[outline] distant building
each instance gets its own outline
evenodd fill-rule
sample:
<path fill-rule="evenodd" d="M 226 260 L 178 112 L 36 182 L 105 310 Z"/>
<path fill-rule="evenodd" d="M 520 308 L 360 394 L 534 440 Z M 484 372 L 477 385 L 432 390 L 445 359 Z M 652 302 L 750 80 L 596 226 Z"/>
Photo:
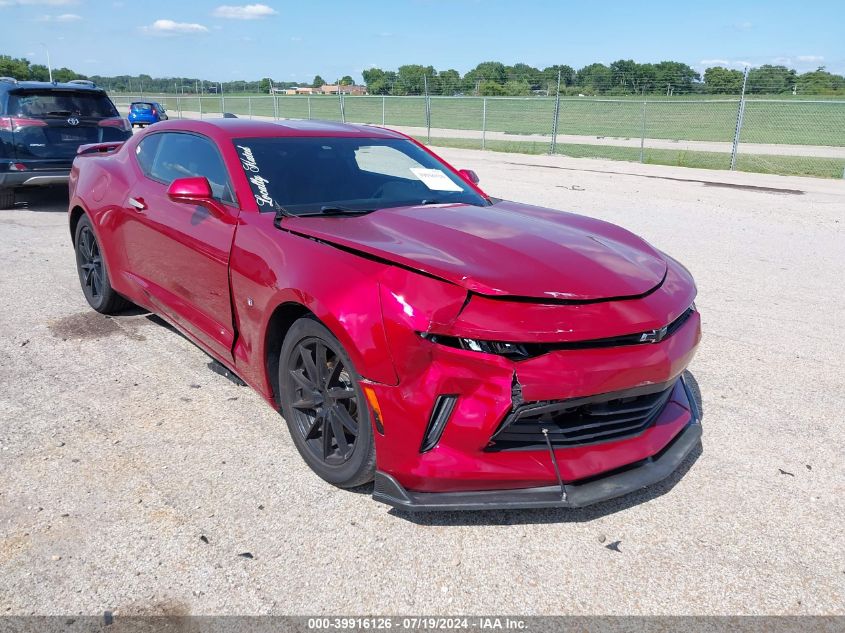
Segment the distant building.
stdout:
<path fill-rule="evenodd" d="M 327 84 L 313 90 L 316 93 L 334 95 L 341 93 L 347 95 L 351 95 L 358 96 L 367 94 L 366 86 L 354 85 L 345 85 Z"/>
<path fill-rule="evenodd" d="M 337 95 L 339 92 L 345 95 L 351 95 L 358 96 L 367 94 L 366 86 L 354 85 L 330 85 L 326 84 L 318 88 L 307 87 L 293 87 L 289 88 L 273 87 L 270 93 L 289 95 Z"/>

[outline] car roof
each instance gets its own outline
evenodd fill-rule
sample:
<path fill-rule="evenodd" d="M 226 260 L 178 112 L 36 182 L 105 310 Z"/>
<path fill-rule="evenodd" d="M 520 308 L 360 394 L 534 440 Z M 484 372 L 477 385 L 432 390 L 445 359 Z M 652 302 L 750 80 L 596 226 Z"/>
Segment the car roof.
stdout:
<path fill-rule="evenodd" d="M 77 84 L 62 82 L 19 81 L 14 81 L 2 80 L 0 83 L 0 90 L 9 91 L 24 89 L 25 90 L 39 89 L 44 90 L 56 89 L 61 90 L 71 90 L 83 92 L 105 93 L 104 89 L 100 87 L 83 84 Z"/>
<path fill-rule="evenodd" d="M 232 118 L 214 118 L 201 120 L 172 120 L 156 124 L 156 130 L 191 131 L 216 136 L 226 136 L 230 138 L 263 137 L 305 137 L 309 136 L 336 137 L 388 138 L 405 139 L 404 135 L 385 128 L 360 124 L 346 124 L 338 122 L 319 120 L 306 120 L 286 119 L 275 121 L 268 121 Z"/>

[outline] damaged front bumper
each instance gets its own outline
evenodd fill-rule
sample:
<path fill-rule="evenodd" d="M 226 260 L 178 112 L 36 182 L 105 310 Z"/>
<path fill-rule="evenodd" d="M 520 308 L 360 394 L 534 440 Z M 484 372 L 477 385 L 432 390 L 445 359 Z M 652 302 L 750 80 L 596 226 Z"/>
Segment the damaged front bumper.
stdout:
<path fill-rule="evenodd" d="M 385 332 L 398 378 L 396 385 L 364 380 L 365 388 L 379 407 L 375 436 L 377 463 L 375 499 L 400 507 L 422 509 L 513 507 L 578 507 L 632 491 L 664 478 L 678 466 L 700 435 L 695 405 L 682 378 L 700 339 L 700 314 L 691 306 L 696 292 L 689 276 L 672 263 L 663 284 L 645 297 L 581 304 L 551 303 L 482 297 L 443 283 L 394 271 L 385 279 L 381 295 Z M 479 341 L 514 342 L 528 351 L 519 359 L 508 358 L 502 345 L 491 353 Z M 451 343 L 476 340 L 468 349 Z"/>
<path fill-rule="evenodd" d="M 580 508 L 628 494 L 657 483 L 671 475 L 699 443 L 702 435 L 699 409 L 685 379 L 680 379 L 690 407 L 690 422 L 660 452 L 639 462 L 600 476 L 565 484 L 516 489 L 448 492 L 418 492 L 406 490 L 392 475 L 377 471 L 373 499 L 405 511 L 449 511 L 554 508 Z"/>

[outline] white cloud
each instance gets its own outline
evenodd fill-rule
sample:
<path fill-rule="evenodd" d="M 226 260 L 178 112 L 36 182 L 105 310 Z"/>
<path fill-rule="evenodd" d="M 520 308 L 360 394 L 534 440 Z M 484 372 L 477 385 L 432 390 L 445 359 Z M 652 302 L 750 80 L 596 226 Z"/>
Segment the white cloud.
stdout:
<path fill-rule="evenodd" d="M 222 5 L 215 8 L 211 14 L 215 17 L 227 19 L 252 20 L 260 19 L 279 14 L 276 10 L 264 4 L 249 4 L 247 5 Z"/>
<path fill-rule="evenodd" d="M 142 32 L 153 35 L 169 35 L 192 34 L 207 33 L 209 28 L 197 23 L 192 23 L 178 22 L 168 19 L 157 19 L 152 25 L 140 27 Z"/>
<path fill-rule="evenodd" d="M 797 55 L 797 60 L 801 62 L 810 63 L 821 62 L 825 60 L 824 56 L 818 55 Z"/>
<path fill-rule="evenodd" d="M 66 6 L 78 4 L 78 0 L 0 0 L 0 7 L 19 6 Z"/>
<path fill-rule="evenodd" d="M 713 66 L 732 67 L 736 67 L 743 68 L 747 66 L 752 67 L 755 65 L 750 62 L 742 60 L 712 59 L 703 59 L 698 63 L 702 66 L 709 67 Z"/>
<path fill-rule="evenodd" d="M 36 19 L 41 22 L 52 22 L 67 23 L 74 22 L 82 20 L 82 17 L 76 14 L 66 13 L 68 14 L 54 15 L 43 15 Z"/>

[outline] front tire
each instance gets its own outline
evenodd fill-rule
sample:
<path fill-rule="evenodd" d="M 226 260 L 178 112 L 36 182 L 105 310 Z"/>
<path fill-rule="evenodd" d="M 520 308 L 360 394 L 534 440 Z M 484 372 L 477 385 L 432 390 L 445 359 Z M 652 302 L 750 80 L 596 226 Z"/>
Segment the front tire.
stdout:
<path fill-rule="evenodd" d="M 128 301 L 115 292 L 111 286 L 107 268 L 90 220 L 87 216 L 83 215 L 77 224 L 74 241 L 78 273 L 83 292 L 90 306 L 98 312 L 105 314 L 112 314 L 125 309 L 131 305 Z"/>
<path fill-rule="evenodd" d="M 372 481 L 375 469 L 375 447 L 369 407 L 360 385 L 360 378 L 342 345 L 325 326 L 310 318 L 301 318 L 293 324 L 282 346 L 279 365 L 279 384 L 282 402 L 282 411 L 297 449 L 310 468 L 323 479 L 341 488 L 352 488 Z"/>

